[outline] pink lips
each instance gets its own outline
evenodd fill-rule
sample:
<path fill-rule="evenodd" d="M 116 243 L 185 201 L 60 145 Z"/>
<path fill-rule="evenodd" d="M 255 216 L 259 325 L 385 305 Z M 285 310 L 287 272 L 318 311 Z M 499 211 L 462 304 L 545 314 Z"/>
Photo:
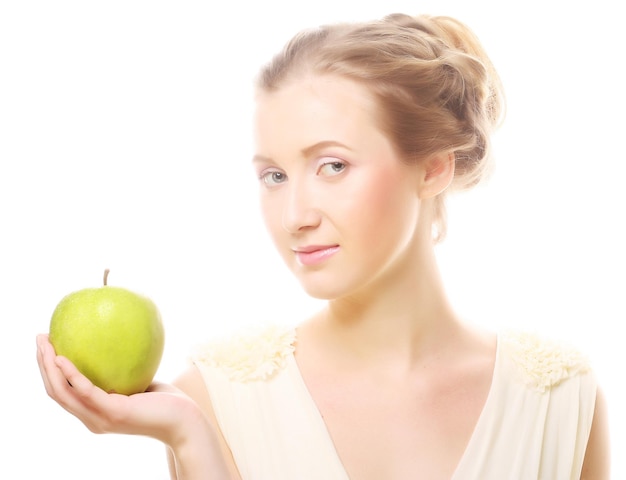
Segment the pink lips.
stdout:
<path fill-rule="evenodd" d="M 303 265 L 308 266 L 316 265 L 324 261 L 336 253 L 339 249 L 339 245 L 327 245 L 325 246 L 310 246 L 294 249 L 298 262 Z"/>

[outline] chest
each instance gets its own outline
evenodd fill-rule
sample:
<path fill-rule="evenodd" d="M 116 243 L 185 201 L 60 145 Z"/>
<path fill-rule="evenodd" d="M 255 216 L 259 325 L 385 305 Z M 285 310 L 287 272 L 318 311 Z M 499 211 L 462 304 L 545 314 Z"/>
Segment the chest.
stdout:
<path fill-rule="evenodd" d="M 371 480 L 383 478 L 396 480 L 426 478 L 433 480 L 450 478 L 463 455 L 486 400 L 491 380 L 489 369 L 466 371 L 444 376 L 434 375 L 423 378 L 399 382 L 375 378 L 345 378 L 329 376 L 323 377 L 312 375 L 309 379 L 308 388 L 321 414 L 341 460 L 350 478 L 356 480 Z"/>

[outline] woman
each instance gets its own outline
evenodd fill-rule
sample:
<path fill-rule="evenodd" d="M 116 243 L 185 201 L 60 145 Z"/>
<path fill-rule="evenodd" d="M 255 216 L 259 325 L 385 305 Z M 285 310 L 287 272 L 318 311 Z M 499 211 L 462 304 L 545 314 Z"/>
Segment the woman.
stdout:
<path fill-rule="evenodd" d="M 608 478 L 608 445 L 605 408 L 590 368 L 579 353 L 526 334 L 497 335 L 465 323 L 449 303 L 435 261 L 434 244 L 445 235 L 444 196 L 450 191 L 475 185 L 488 170 L 490 135 L 502 116 L 502 94 L 497 74 L 475 36 L 461 22 L 445 17 L 397 15 L 375 22 L 333 25 L 300 33 L 260 72 L 256 99 L 254 168 L 259 179 L 261 205 L 267 229 L 285 262 L 310 296 L 327 300 L 325 308 L 293 329 L 270 329 L 256 335 L 208 346 L 193 357 L 193 364 L 171 385 L 154 384 L 147 393 L 128 397 L 107 394 L 93 386 L 66 358 L 56 357 L 45 336 L 38 336 L 38 359 L 48 394 L 94 431 L 148 435 L 166 444 L 172 479 L 240 478 L 245 479 L 549 479 Z"/>

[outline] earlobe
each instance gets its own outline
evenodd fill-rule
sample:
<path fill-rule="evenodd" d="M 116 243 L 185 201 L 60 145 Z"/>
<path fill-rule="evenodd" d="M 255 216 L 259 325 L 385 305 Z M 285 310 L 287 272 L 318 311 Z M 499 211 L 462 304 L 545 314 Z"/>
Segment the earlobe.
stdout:
<path fill-rule="evenodd" d="M 435 197 L 447 189 L 453 180 L 455 171 L 455 157 L 454 152 L 449 151 L 437 154 L 425 160 L 422 179 L 421 178 L 420 198 L 425 199 Z"/>

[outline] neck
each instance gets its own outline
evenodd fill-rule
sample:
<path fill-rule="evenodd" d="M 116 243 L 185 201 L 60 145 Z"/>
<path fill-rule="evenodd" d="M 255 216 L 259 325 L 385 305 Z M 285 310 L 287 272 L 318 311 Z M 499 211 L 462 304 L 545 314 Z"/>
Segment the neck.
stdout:
<path fill-rule="evenodd" d="M 446 297 L 438 269 L 433 247 L 429 244 L 425 249 L 423 244 L 396 264 L 384 278 L 377 279 L 361 291 L 349 297 L 330 301 L 327 307 L 310 323 L 317 326 L 329 348 L 335 346 L 343 352 L 352 354 L 361 360 L 366 359 L 376 362 L 392 357 L 397 359 L 399 354 L 407 361 L 414 363 L 429 356 L 437 345 L 442 345 L 441 338 L 450 339 L 458 332 L 460 324 Z"/>

